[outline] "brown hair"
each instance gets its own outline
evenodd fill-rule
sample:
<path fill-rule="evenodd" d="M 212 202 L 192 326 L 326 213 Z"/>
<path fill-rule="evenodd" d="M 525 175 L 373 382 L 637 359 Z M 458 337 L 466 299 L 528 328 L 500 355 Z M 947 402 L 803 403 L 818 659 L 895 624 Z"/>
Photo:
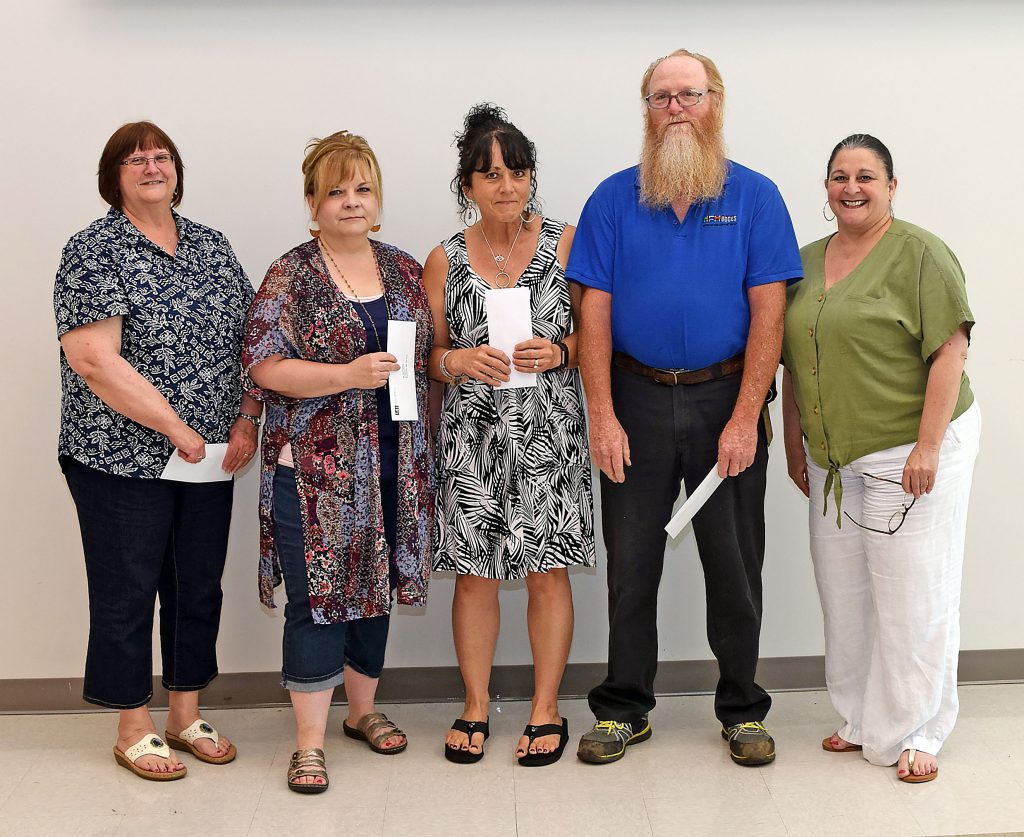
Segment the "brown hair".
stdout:
<path fill-rule="evenodd" d="M 330 189 L 354 177 L 359 167 L 363 166 L 367 169 L 375 187 L 378 204 L 383 207 L 382 179 L 376 156 L 364 138 L 342 130 L 321 139 L 315 137 L 306 147 L 306 155 L 302 165 L 304 180 L 304 195 L 313 197 L 313 216 Z"/>
<path fill-rule="evenodd" d="M 174 158 L 174 164 L 177 177 L 177 187 L 170 206 L 177 207 L 183 198 L 184 168 L 178 149 L 168 135 L 151 121 L 125 123 L 111 135 L 102 151 L 97 172 L 99 192 L 101 196 L 109 205 L 119 209 L 123 208 L 123 197 L 120 191 L 120 171 L 122 162 L 136 150 L 146 151 L 158 148 L 166 149 Z"/>
<path fill-rule="evenodd" d="M 717 93 L 723 100 L 725 92 L 724 83 L 717 67 L 713 61 L 706 56 L 682 48 L 677 50 L 652 62 L 645 72 L 641 84 L 641 98 L 646 97 L 649 92 L 649 86 L 650 80 L 658 65 L 667 59 L 680 56 L 693 58 L 701 63 L 705 67 L 708 83 L 708 91 Z"/>

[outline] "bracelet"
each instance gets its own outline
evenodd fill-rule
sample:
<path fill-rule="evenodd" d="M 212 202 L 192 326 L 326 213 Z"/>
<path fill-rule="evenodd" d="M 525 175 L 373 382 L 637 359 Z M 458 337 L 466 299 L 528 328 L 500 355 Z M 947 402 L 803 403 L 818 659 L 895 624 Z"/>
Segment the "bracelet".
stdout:
<path fill-rule="evenodd" d="M 447 349 L 442 355 L 439 361 L 439 369 L 442 375 L 447 379 L 449 384 L 457 386 L 463 382 L 465 376 L 459 375 L 454 375 L 446 368 L 445 361 L 449 354 L 451 354 L 454 349 Z"/>
<path fill-rule="evenodd" d="M 237 418 L 246 420 L 251 423 L 257 431 L 260 429 L 261 423 L 261 417 L 257 415 L 251 415 L 243 412 L 238 412 Z"/>

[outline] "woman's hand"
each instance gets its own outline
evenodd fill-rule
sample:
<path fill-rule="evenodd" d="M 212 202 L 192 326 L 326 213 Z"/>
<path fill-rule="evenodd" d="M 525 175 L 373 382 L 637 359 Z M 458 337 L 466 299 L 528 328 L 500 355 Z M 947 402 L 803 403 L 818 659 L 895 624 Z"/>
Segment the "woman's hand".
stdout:
<path fill-rule="evenodd" d="M 937 446 L 924 445 L 919 441 L 910 453 L 903 471 L 902 480 L 902 486 L 904 491 L 918 499 L 924 494 L 931 493 L 935 485 L 939 456 L 939 450 Z"/>
<path fill-rule="evenodd" d="M 395 356 L 386 352 L 377 352 L 364 355 L 346 365 L 352 381 L 350 388 L 363 389 L 377 389 L 385 385 L 391 372 L 397 371 L 400 367 Z"/>
<path fill-rule="evenodd" d="M 806 455 L 801 444 L 795 451 L 786 450 L 788 472 L 789 476 L 796 486 L 805 496 L 809 498 L 809 485 L 807 469 Z"/>
<path fill-rule="evenodd" d="M 501 351 L 488 345 L 483 345 L 475 348 L 452 351 L 446 362 L 446 368 L 455 375 L 465 375 L 494 387 L 510 380 L 511 369 L 508 357 Z"/>
<path fill-rule="evenodd" d="M 205 447 L 205 442 L 202 436 L 182 422 L 180 428 L 167 437 L 178 450 L 178 456 L 190 463 L 196 463 L 203 460 L 206 454 Z"/>
<path fill-rule="evenodd" d="M 545 338 L 535 337 L 514 346 L 513 362 L 517 371 L 527 373 L 538 373 L 553 369 L 561 364 L 562 358 L 561 348 Z"/>
<path fill-rule="evenodd" d="M 230 430 L 227 450 L 221 467 L 225 472 L 233 474 L 249 463 L 258 448 L 258 431 L 252 422 L 242 418 L 237 418 Z"/>

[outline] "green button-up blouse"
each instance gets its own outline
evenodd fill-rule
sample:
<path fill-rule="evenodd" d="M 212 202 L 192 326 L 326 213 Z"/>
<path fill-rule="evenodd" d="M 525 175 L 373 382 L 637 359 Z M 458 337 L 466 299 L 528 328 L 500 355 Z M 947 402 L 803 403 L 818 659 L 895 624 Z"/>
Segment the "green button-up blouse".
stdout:
<path fill-rule="evenodd" d="M 831 235 L 801 249 L 804 279 L 789 287 L 783 351 L 784 363 L 792 376 L 794 391 L 810 455 L 819 466 L 829 470 L 824 495 L 834 491 L 837 507 L 843 498 L 838 469 L 869 453 L 912 442 L 917 438 L 932 354 L 964 324 L 973 325 L 974 319 L 968 305 L 963 271 L 953 252 L 937 237 L 909 223 L 896 219 L 871 251 L 851 273 L 825 291 L 824 257 Z M 953 418 L 958 417 L 974 402 L 968 379 L 963 374 Z"/>

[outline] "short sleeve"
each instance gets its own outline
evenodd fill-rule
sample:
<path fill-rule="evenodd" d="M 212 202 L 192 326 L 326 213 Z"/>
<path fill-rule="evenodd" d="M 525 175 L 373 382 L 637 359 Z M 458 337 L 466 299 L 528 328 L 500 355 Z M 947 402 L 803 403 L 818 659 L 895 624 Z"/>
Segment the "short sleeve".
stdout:
<path fill-rule="evenodd" d="M 95 240 L 80 234 L 72 238 L 64 248 L 54 287 L 54 307 L 58 338 L 77 327 L 116 316 L 123 316 L 129 313 L 127 294 L 110 248 Z"/>
<path fill-rule="evenodd" d="M 584 207 L 575 233 L 565 274 L 566 278 L 586 286 L 611 293 L 613 281 L 614 245 L 614 220 L 611 215 L 611 208 L 602 193 L 607 190 L 602 186 L 591 195 Z"/>
<path fill-rule="evenodd" d="M 248 395 L 260 401 L 279 404 L 290 403 L 294 400 L 260 388 L 250 378 L 249 373 L 252 368 L 273 355 L 280 355 L 286 358 L 294 358 L 298 355 L 294 347 L 288 339 L 282 326 L 282 317 L 286 316 L 286 305 L 290 296 L 291 285 L 286 272 L 279 261 L 271 265 L 259 290 L 255 295 L 249 307 L 245 328 L 241 362 L 244 389 Z"/>
<path fill-rule="evenodd" d="M 760 202 L 755 211 L 750 233 L 747 268 L 745 288 L 780 281 L 795 282 L 803 276 L 803 272 L 796 237 L 788 210 L 776 186 L 767 179 L 760 190 Z"/>
<path fill-rule="evenodd" d="M 937 349 L 944 343 L 965 323 L 970 327 L 974 324 L 973 315 L 969 307 L 963 271 L 954 254 L 942 242 L 927 247 L 922 258 L 919 291 L 922 343 L 921 341 L 921 359 L 927 362 Z"/>

